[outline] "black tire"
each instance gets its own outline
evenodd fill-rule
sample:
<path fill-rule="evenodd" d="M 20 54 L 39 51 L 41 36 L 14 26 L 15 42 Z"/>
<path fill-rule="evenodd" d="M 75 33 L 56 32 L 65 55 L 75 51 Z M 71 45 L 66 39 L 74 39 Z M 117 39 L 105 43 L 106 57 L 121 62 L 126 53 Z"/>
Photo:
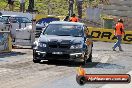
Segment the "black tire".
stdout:
<path fill-rule="evenodd" d="M 84 85 L 86 82 L 86 78 L 84 76 L 80 76 L 76 75 L 76 80 L 79 85 Z"/>
<path fill-rule="evenodd" d="M 36 63 L 40 63 L 41 60 L 37 59 L 34 59 L 33 57 L 33 62 Z"/>
<path fill-rule="evenodd" d="M 87 58 L 87 62 L 92 62 L 92 49 L 88 59 Z"/>
<path fill-rule="evenodd" d="M 40 63 L 41 60 L 40 59 L 36 59 L 36 57 L 35 53 L 36 55 L 35 50 L 33 50 L 33 62 L 36 63 Z"/>
<path fill-rule="evenodd" d="M 84 62 L 83 60 L 82 65 L 86 65 L 87 63 L 88 57 L 87 59 L 88 50 L 86 50 L 85 53 L 84 58 Z"/>
<path fill-rule="evenodd" d="M 88 57 L 84 56 L 84 62 L 83 60 L 82 65 L 86 65 L 87 63 L 87 58 Z"/>

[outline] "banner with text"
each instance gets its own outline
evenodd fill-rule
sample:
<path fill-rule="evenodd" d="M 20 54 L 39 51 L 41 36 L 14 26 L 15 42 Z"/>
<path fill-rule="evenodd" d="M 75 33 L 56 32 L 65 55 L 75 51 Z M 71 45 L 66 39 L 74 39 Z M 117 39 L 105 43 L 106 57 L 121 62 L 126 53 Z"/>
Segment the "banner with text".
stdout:
<path fill-rule="evenodd" d="M 101 41 L 108 42 L 116 42 L 117 39 L 115 35 L 114 37 L 114 29 L 110 29 L 98 28 L 89 27 L 89 31 L 91 36 L 92 36 L 93 40 Z M 125 31 L 125 34 L 122 38 L 122 43 L 132 44 L 132 31 Z"/>

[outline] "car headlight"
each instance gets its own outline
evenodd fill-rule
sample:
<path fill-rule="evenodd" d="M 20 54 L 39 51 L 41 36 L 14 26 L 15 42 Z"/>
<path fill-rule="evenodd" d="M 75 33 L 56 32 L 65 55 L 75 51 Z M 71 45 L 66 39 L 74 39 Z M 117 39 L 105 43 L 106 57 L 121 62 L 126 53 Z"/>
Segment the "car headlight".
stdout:
<path fill-rule="evenodd" d="M 83 45 L 81 44 L 77 44 L 75 45 L 71 45 L 70 49 L 78 49 L 83 47 Z"/>
<path fill-rule="evenodd" d="M 38 42 L 36 40 L 33 44 L 33 46 L 38 46 Z"/>
<path fill-rule="evenodd" d="M 44 43 L 39 42 L 35 41 L 33 45 L 37 47 L 39 46 L 40 47 L 44 47 L 48 46 Z"/>
<path fill-rule="evenodd" d="M 38 45 L 40 47 L 45 47 L 48 46 L 44 43 L 39 42 Z"/>

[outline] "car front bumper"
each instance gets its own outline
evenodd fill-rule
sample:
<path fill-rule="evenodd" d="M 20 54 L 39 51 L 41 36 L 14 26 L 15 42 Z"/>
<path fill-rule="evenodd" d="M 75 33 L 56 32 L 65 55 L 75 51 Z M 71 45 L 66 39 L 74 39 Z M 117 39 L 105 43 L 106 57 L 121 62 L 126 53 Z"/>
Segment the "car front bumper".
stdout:
<path fill-rule="evenodd" d="M 33 57 L 34 55 L 35 59 L 46 60 L 66 60 L 73 61 L 71 60 L 76 61 L 84 61 L 84 54 L 85 54 L 83 50 L 76 50 L 74 53 L 74 50 L 63 51 L 59 50 L 58 51 L 52 50 L 48 51 L 50 52 L 35 50 L 33 50 Z"/>

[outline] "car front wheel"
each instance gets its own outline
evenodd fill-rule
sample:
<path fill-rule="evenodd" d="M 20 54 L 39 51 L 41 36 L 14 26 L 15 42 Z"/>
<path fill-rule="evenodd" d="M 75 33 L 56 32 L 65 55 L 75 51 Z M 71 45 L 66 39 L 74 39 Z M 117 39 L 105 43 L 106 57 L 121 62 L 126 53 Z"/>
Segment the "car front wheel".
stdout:
<path fill-rule="evenodd" d="M 86 55 L 84 58 L 83 65 L 86 65 L 87 61 Z"/>
<path fill-rule="evenodd" d="M 86 51 L 84 56 L 84 60 L 82 64 L 85 65 L 87 64 L 87 57 L 88 59 L 87 55 L 87 51 Z"/>
<path fill-rule="evenodd" d="M 89 59 L 88 57 L 87 62 L 92 62 L 92 49 L 90 54 L 89 55 Z"/>
<path fill-rule="evenodd" d="M 38 63 L 42 60 L 34 59 L 33 59 L 33 60 L 34 63 Z"/>
<path fill-rule="evenodd" d="M 35 55 L 33 55 L 33 61 L 34 63 L 38 63 L 42 60 L 39 59 L 36 59 Z"/>

